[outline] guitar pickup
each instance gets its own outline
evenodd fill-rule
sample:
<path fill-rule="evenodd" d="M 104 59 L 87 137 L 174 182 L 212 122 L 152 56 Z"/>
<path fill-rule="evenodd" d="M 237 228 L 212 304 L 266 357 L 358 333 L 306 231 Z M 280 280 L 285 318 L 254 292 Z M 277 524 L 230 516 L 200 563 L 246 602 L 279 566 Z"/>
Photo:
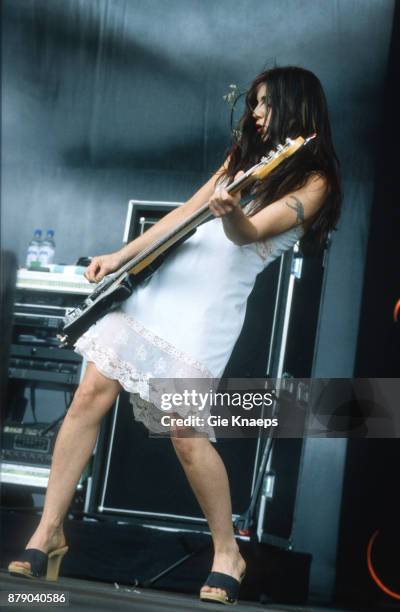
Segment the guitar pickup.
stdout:
<path fill-rule="evenodd" d="M 81 315 L 82 311 L 79 307 L 78 307 L 67 313 L 64 319 L 65 323 L 68 324 L 75 320 L 75 319 Z M 86 304 L 86 299 L 85 302 Z"/>

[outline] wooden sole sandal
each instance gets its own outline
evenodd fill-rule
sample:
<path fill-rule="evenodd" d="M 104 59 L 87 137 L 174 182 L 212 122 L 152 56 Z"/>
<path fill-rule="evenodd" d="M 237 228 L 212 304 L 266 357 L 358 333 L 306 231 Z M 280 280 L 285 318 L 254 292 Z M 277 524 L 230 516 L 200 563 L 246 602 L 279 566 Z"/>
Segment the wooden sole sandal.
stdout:
<path fill-rule="evenodd" d="M 203 586 L 224 589 L 226 594 L 222 594 L 213 592 L 200 592 L 200 601 L 216 602 L 227 605 L 233 605 L 237 603 L 240 586 L 244 576 L 244 573 L 241 577 L 240 581 L 227 574 L 219 572 L 211 572 Z"/>
<path fill-rule="evenodd" d="M 62 559 L 68 550 L 68 546 L 64 546 L 60 548 L 55 549 L 47 554 L 37 549 L 25 549 L 22 553 L 17 561 L 25 561 L 30 563 L 30 568 L 18 565 L 14 562 L 11 562 L 8 567 L 9 573 L 14 576 L 30 578 L 39 578 L 44 577 L 49 581 L 56 581 L 58 578 L 60 567 Z"/>

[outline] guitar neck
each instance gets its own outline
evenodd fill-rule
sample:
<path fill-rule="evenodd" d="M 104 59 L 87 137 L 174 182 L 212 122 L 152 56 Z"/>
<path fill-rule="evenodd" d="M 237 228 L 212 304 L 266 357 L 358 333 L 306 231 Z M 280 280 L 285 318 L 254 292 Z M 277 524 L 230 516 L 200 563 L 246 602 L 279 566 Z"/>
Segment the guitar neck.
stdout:
<path fill-rule="evenodd" d="M 181 239 L 209 218 L 213 216 L 209 208 L 208 201 L 206 203 L 172 230 L 163 236 L 126 263 L 117 273 L 118 276 L 124 274 L 128 271 L 135 274 L 139 272 L 177 241 Z M 263 179 L 273 170 L 286 158 L 293 154 L 299 148 L 306 144 L 316 136 L 315 133 L 306 139 L 299 137 L 294 140 L 287 139 L 285 146 L 278 144 L 277 151 L 273 151 L 267 156 L 262 158 L 260 162 L 249 169 L 240 177 L 232 182 L 226 189 L 229 193 L 233 195 L 245 188 L 257 180 Z"/>

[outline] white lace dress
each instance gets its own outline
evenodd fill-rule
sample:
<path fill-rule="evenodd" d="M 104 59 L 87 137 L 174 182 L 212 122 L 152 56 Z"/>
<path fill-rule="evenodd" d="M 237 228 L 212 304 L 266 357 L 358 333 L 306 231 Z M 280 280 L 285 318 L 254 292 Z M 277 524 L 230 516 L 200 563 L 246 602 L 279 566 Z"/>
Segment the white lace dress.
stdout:
<path fill-rule="evenodd" d="M 260 272 L 284 251 L 292 247 L 304 231 L 298 226 L 264 241 L 238 247 L 225 236 L 221 218 L 215 218 L 203 225 L 164 262 L 151 278 L 137 288 L 130 298 L 121 304 L 119 308 L 103 317 L 77 340 L 75 351 L 94 363 L 99 371 L 108 378 L 117 379 L 130 394 L 135 418 L 144 423 L 153 434 L 168 433 L 160 421 L 163 411 L 156 405 L 149 403 L 149 380 L 155 378 L 198 378 L 207 379 L 221 377 L 243 325 L 248 297 Z M 173 409 L 182 416 L 199 413 L 186 406 Z M 213 427 L 203 427 L 210 439 L 215 442 Z M 245 210 L 249 212 L 251 204 Z"/>

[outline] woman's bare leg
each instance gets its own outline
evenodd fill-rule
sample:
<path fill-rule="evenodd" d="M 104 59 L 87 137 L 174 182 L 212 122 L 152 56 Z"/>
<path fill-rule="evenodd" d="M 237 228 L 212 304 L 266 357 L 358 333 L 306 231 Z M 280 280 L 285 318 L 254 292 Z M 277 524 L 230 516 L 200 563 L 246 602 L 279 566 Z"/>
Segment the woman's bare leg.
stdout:
<path fill-rule="evenodd" d="M 50 474 L 42 516 L 39 525 L 27 544 L 27 548 L 36 548 L 45 552 L 64 545 L 65 541 L 62 525 L 83 470 L 91 455 L 96 441 L 100 423 L 103 417 L 111 407 L 121 389 L 119 382 L 107 378 L 98 372 L 94 364 L 89 362 L 85 370 L 84 377 L 75 394 L 58 434 L 53 454 Z M 29 562 L 18 562 L 21 566 L 30 567 Z"/>
<path fill-rule="evenodd" d="M 245 561 L 241 556 L 233 533 L 231 499 L 228 478 L 222 459 L 207 438 L 201 437 L 179 437 L 175 430 L 175 435 L 171 437 L 173 445 L 195 495 L 206 517 L 212 536 L 214 548 L 214 557 L 212 571 L 223 572 L 239 580 L 245 569 Z M 204 586 L 201 591 L 209 591 L 225 593 L 225 590 Z"/>

